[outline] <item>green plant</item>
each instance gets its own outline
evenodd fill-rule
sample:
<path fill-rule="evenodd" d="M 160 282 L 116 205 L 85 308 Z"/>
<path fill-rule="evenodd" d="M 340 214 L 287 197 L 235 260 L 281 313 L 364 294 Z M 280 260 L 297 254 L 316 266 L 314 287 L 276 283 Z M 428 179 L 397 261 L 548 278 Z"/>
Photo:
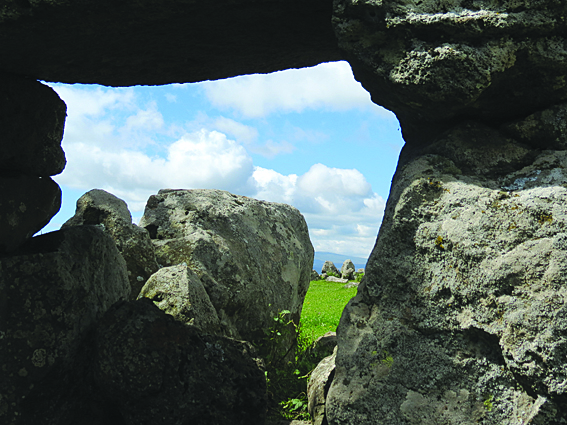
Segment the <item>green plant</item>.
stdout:
<path fill-rule="evenodd" d="M 355 282 L 360 283 L 363 277 L 364 277 L 364 273 L 357 273 L 355 276 Z"/>
<path fill-rule="evenodd" d="M 349 299 L 356 294 L 356 288 L 346 289 L 331 282 L 319 281 L 312 281 L 303 306 L 301 322 L 299 326 L 294 323 L 288 310 L 284 310 L 274 314 L 273 322 L 269 328 L 264 331 L 265 335 L 262 343 L 257 346 L 259 353 L 265 360 L 269 400 L 269 414 L 271 418 L 281 418 L 289 420 L 310 420 L 307 408 L 307 384 L 312 371 L 322 359 L 321 354 L 313 350 L 314 341 L 320 336 L 331 330 L 335 331 L 344 308 Z"/>
<path fill-rule="evenodd" d="M 326 272 L 327 276 L 337 277 L 341 277 L 338 274 L 332 271 L 328 271 Z"/>

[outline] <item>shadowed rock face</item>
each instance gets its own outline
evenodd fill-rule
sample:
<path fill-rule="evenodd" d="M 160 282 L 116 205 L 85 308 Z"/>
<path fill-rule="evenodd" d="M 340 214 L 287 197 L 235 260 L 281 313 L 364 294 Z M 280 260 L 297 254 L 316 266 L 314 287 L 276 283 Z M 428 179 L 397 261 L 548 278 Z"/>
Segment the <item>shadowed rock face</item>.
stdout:
<path fill-rule="evenodd" d="M 0 55 L 3 59 L 0 69 L 12 73 L 49 81 L 72 83 L 94 83 L 115 86 L 151 85 L 225 78 L 243 74 L 271 72 L 289 68 L 312 66 L 322 62 L 340 59 L 331 24 L 331 2 L 326 0 L 291 1 L 287 0 L 178 0 L 122 2 L 111 0 L 90 0 L 84 1 L 48 0 L 32 1 L 6 0 L 0 8 Z"/>
<path fill-rule="evenodd" d="M 394 111 L 401 121 L 406 141 L 412 143 L 422 142 L 445 130 L 447 126 L 463 118 L 476 118 L 490 124 L 524 115 L 567 98 L 567 83 L 564 72 L 567 62 L 565 38 L 567 3 L 554 0 L 523 1 L 505 0 L 500 1 L 454 0 L 438 1 L 372 0 L 336 0 L 333 21 L 340 47 L 351 64 L 356 77 L 371 94 L 373 101 Z"/>

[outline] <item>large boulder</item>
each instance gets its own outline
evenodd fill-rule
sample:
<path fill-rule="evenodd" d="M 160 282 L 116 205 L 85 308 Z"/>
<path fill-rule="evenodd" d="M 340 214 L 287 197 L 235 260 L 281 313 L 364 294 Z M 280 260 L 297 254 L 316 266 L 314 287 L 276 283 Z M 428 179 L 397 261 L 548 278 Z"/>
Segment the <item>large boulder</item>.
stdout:
<path fill-rule="evenodd" d="M 131 289 L 131 298 L 135 299 L 149 277 L 159 269 L 156 259 L 153 245 L 146 230 L 132 223 L 132 217 L 125 202 L 113 195 L 103 190 L 93 189 L 80 197 L 77 202 L 75 215 L 62 225 L 62 229 L 74 226 L 89 225 L 100 225 L 114 240 L 118 249 L 126 262 Z"/>
<path fill-rule="evenodd" d="M 491 125 L 535 112 L 549 105 L 555 105 L 567 99 L 567 82 L 564 77 L 567 58 L 565 54 L 567 3 L 554 0 L 542 0 L 519 3 L 515 0 L 484 2 L 457 0 L 442 2 L 435 0 L 414 1 L 398 0 L 338 0 L 334 2 L 333 22 L 340 48 L 352 66 L 355 76 L 371 94 L 373 101 L 395 112 L 400 120 L 406 142 L 418 144 L 437 136 L 460 119 L 473 117 Z"/>
<path fill-rule="evenodd" d="M 510 125 L 503 125 L 503 132 L 469 123 L 462 124 L 442 135 L 437 142 L 416 150 L 406 147 L 395 176 L 379 237 L 356 297 L 349 302 L 339 324 L 336 374 L 327 401 L 327 413 L 330 424 L 371 424 L 379 423 L 398 424 L 436 423 L 441 424 L 474 424 L 562 423 L 567 420 L 567 390 L 565 386 L 567 331 L 564 288 L 567 282 L 567 216 L 564 206 L 567 201 L 567 151 L 542 150 L 558 144 L 555 136 L 543 137 L 545 125 L 544 121 L 536 130 L 526 125 L 514 125 L 530 143 L 521 144 L 508 136 Z M 477 134 L 490 134 L 490 138 L 480 139 Z M 528 145 L 539 146 L 541 150 L 530 149 Z"/>
<path fill-rule="evenodd" d="M 353 260 L 348 259 L 343 262 L 343 264 L 341 267 L 340 275 L 342 279 L 352 280 L 354 279 L 355 267 L 352 261 Z"/>
<path fill-rule="evenodd" d="M 182 323 L 190 324 L 206 333 L 219 334 L 220 330 L 220 322 L 216 310 L 212 304 L 201 280 L 186 264 L 181 264 L 163 268 L 151 276 L 140 292 L 138 298 L 146 298 L 152 300 L 156 306 Z"/>
<path fill-rule="evenodd" d="M 322 267 L 322 274 L 338 277 L 340 276 L 340 272 L 339 271 L 332 261 L 326 260 L 328 261 L 325 261 Z"/>
<path fill-rule="evenodd" d="M 83 392 L 85 363 L 90 355 L 82 347 L 90 335 L 96 323 L 112 304 L 127 297 L 130 291 L 124 262 L 111 238 L 95 227 L 83 226 L 46 234 L 32 239 L 14 255 L 0 258 L 0 371 L 0 423 L 5 424 L 23 424 L 38 423 L 55 425 L 70 423 L 77 409 L 77 395 Z"/>
<path fill-rule="evenodd" d="M 98 390 L 107 397 L 108 407 L 122 418 L 121 425 L 168 425 L 172 424 L 235 425 L 264 424 L 267 408 L 266 382 L 264 372 L 252 346 L 248 343 L 217 336 L 204 335 L 196 328 L 179 322 L 162 312 L 148 299 L 117 304 L 101 320 L 96 333 L 96 360 L 93 366 L 93 373 Z"/>
<path fill-rule="evenodd" d="M 155 245 L 158 261 L 163 267 L 185 263 L 201 280 L 228 336 L 251 341 L 260 341 L 278 313 L 284 310 L 290 311 L 292 320 L 298 325 L 304 297 L 308 289 L 314 254 L 304 217 L 292 206 L 260 201 L 218 190 L 161 190 L 158 194 L 150 197 L 139 225 L 148 230 Z"/>
<path fill-rule="evenodd" d="M 0 221 L 3 225 L 0 231 L 0 253 L 12 251 L 20 246 L 45 226 L 59 210 L 61 202 L 61 192 L 57 184 L 48 177 L 57 174 L 63 170 L 66 161 L 61 145 L 66 114 L 66 105 L 51 88 L 36 81 L 15 76 L 1 75 L 0 88 L 0 129 L 2 136 L 2 148 L 0 152 Z"/>
<path fill-rule="evenodd" d="M 78 3 L 65 0 L 33 1 L 5 0 L 0 11 L 0 55 L 3 59 L 0 70 L 37 79 L 70 83 L 94 83 L 117 86 L 152 85 L 226 78 L 241 74 L 266 73 L 293 67 L 298 68 L 340 59 L 331 22 L 332 3 L 328 0 L 311 0 L 299 3 L 286 0 L 216 0 L 198 1 L 176 0 L 142 0 L 120 4 L 112 0 L 84 0 Z"/>
<path fill-rule="evenodd" d="M 51 178 L 26 175 L 18 175 L 9 177 L 0 177 L 0 220 L 3 224 L 0 228 L 0 253 L 7 253 L 18 248 L 44 227 L 59 210 L 61 205 L 61 191 L 59 187 Z"/>
<path fill-rule="evenodd" d="M 0 127 L 2 134 L 2 148 L 0 152 L 0 168 L 3 173 L 23 174 L 31 176 L 49 176 L 61 173 L 66 163 L 65 156 L 61 146 L 66 115 L 66 106 L 53 89 L 32 79 L 11 76 L 1 75 L 0 82 Z"/>

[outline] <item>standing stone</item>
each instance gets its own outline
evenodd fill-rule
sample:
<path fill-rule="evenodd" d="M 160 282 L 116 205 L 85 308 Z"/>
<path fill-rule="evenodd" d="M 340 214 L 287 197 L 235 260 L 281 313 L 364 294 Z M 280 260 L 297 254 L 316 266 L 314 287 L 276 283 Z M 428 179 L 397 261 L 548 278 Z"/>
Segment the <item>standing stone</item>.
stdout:
<path fill-rule="evenodd" d="M 202 282 L 196 274 L 184 264 L 166 267 L 153 274 L 141 290 L 138 298 L 146 298 L 152 300 L 156 306 L 182 323 L 191 324 L 205 333 L 219 334 L 220 330 L 220 322 L 216 311 L 210 300 Z"/>
<path fill-rule="evenodd" d="M 304 217 L 292 206 L 260 201 L 218 190 L 161 190 L 158 194 L 150 197 L 140 224 L 147 229 L 155 245 L 159 264 L 167 266 L 185 263 L 201 280 L 228 336 L 249 341 L 260 341 L 264 336 L 264 330 L 273 325 L 273 318 L 283 310 L 289 310 L 293 321 L 298 325 L 302 306 L 309 284 L 314 254 Z"/>
<path fill-rule="evenodd" d="M 12 256 L 0 258 L 0 371 L 0 424 L 65 424 L 76 410 L 77 394 L 82 392 L 85 377 L 81 372 L 89 356 L 81 348 L 97 321 L 113 303 L 126 298 L 129 292 L 125 263 L 111 239 L 96 227 L 83 226 L 50 233 L 34 238 L 23 248 Z"/>
<path fill-rule="evenodd" d="M 65 157 L 61 147 L 66 111 L 66 105 L 51 88 L 33 80 L 19 77 L 2 75 L 0 81 L 0 129 L 1 139 L 0 160 L 0 221 L 3 227 L 0 231 L 0 253 L 10 252 L 20 246 L 45 226 L 59 210 L 61 202 L 61 192 L 57 184 L 48 177 L 60 173 L 65 165 Z"/>
<path fill-rule="evenodd" d="M 320 279 L 320 275 L 318 274 L 316 270 L 312 270 L 310 279 L 311 281 L 315 281 Z"/>
<path fill-rule="evenodd" d="M 222 337 L 201 334 L 195 327 L 178 322 L 157 308 L 149 299 L 116 304 L 101 320 L 96 333 L 96 359 L 93 369 L 96 384 L 100 392 L 106 396 L 111 409 L 115 411 L 125 425 L 168 425 L 172 424 L 235 425 L 265 424 L 267 405 L 266 382 L 264 371 L 251 344 Z"/>
<path fill-rule="evenodd" d="M 94 189 L 81 196 L 78 200 L 75 215 L 62 225 L 62 229 L 73 226 L 88 225 L 102 225 L 103 229 L 113 238 L 118 249 L 126 262 L 131 289 L 131 300 L 136 298 L 149 277 L 159 269 L 155 256 L 155 250 L 146 230 L 132 223 L 132 217 L 125 202 L 104 190 Z"/>
<path fill-rule="evenodd" d="M 523 423 L 555 424 L 567 420 L 565 348 L 567 344 L 566 294 L 564 288 L 567 281 L 567 215 L 564 207 L 567 202 L 567 151 L 531 151 L 500 134 L 475 145 L 468 137 L 475 137 L 467 123 L 468 131 L 453 131 L 409 161 L 401 161 L 395 176 L 380 235 L 356 297 L 349 302 L 338 329 L 337 370 L 327 401 L 327 412 L 330 424 L 347 424 L 356 416 L 358 424 L 416 424 L 420 423 L 509 425 Z M 485 157 L 488 149 L 493 159 Z"/>
<path fill-rule="evenodd" d="M 339 277 L 340 275 L 339 271 L 336 267 L 332 261 L 325 261 L 325 262 L 322 267 L 322 274 L 326 274 L 327 276 L 334 275 L 335 277 Z"/>
<path fill-rule="evenodd" d="M 349 280 L 353 280 L 354 279 L 355 267 L 353 262 L 350 259 L 346 259 L 348 260 L 345 260 L 341 268 L 341 278 Z"/>

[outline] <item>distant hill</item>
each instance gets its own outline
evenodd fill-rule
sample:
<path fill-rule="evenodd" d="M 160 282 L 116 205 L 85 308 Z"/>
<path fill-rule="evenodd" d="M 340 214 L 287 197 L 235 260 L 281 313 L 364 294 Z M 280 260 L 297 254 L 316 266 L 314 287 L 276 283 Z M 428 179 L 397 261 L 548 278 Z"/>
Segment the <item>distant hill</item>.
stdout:
<path fill-rule="evenodd" d="M 313 269 L 320 273 L 323 265 L 325 261 L 332 261 L 339 270 L 345 260 L 350 259 L 354 264 L 356 269 L 361 268 L 365 268 L 368 259 L 366 258 L 359 257 L 340 254 L 325 252 L 315 252 Z"/>

